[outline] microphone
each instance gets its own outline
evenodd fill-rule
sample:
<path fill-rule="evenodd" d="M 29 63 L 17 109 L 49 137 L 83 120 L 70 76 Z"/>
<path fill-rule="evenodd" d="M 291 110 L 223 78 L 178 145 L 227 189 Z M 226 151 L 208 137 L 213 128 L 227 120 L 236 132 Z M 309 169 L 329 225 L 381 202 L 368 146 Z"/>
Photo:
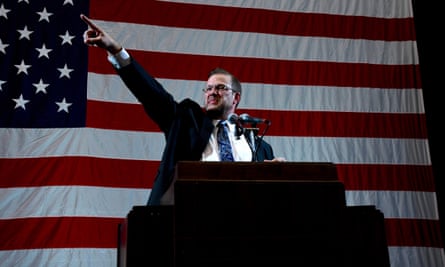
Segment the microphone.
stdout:
<path fill-rule="evenodd" d="M 270 121 L 266 119 L 253 117 L 246 113 L 242 114 L 241 114 L 238 119 L 242 124 L 245 123 L 256 124 L 261 123 L 270 124 Z"/>
<path fill-rule="evenodd" d="M 228 123 L 235 124 L 235 136 L 238 140 L 240 137 L 240 136 L 244 134 L 244 129 L 241 124 L 240 121 L 239 117 L 237 114 L 233 113 L 230 113 L 227 119 Z"/>
<path fill-rule="evenodd" d="M 228 122 L 232 124 L 238 124 L 239 122 L 239 116 L 237 114 L 233 113 L 229 114 L 229 115 L 227 119 Z"/>

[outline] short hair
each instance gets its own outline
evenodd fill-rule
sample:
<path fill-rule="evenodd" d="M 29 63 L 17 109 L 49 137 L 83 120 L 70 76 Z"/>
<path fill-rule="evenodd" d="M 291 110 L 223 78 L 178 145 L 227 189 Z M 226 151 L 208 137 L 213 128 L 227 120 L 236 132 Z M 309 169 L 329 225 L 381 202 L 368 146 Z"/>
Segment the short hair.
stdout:
<path fill-rule="evenodd" d="M 237 77 L 236 77 L 232 74 L 223 68 L 217 67 L 209 72 L 208 78 L 216 74 L 222 74 L 227 75 L 231 77 L 231 84 L 232 90 L 239 93 L 240 95 L 242 92 L 242 87 L 240 82 Z"/>

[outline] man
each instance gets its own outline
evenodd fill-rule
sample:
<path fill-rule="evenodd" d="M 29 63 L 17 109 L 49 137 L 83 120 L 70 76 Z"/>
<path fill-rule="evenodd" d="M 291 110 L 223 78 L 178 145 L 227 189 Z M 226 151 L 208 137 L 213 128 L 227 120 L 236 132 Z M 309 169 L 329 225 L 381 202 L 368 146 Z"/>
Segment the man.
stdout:
<path fill-rule="evenodd" d="M 166 194 L 173 180 L 175 164 L 179 161 L 220 161 L 219 149 L 216 124 L 220 121 L 227 120 L 228 116 L 235 112 L 241 98 L 241 85 L 237 78 L 222 68 L 217 68 L 210 73 L 204 90 L 204 108 L 194 101 L 188 99 L 178 102 L 165 90 L 161 84 L 141 67 L 136 60 L 132 58 L 124 48 L 106 32 L 82 14 L 81 19 L 88 25 L 88 29 L 84 32 L 84 43 L 105 49 L 108 53 L 108 59 L 113 65 L 122 80 L 142 105 L 149 116 L 159 127 L 166 137 L 166 144 L 156 178 L 149 198 L 148 205 L 170 204 L 171 197 Z M 235 137 L 236 125 L 228 124 L 229 135 L 232 151 L 229 155 L 235 161 L 250 161 L 254 158 L 258 161 L 284 161 L 284 158 L 275 158 L 271 146 L 260 139 L 256 155 L 253 155 L 245 136 Z"/>

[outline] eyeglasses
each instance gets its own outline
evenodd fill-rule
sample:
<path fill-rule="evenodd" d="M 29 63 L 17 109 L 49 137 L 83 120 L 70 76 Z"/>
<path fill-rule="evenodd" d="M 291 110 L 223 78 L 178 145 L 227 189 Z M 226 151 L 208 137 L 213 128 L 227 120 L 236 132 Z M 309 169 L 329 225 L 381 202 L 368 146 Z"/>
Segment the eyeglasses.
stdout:
<path fill-rule="evenodd" d="M 213 88 L 215 88 L 216 93 L 218 93 L 220 94 L 227 91 L 231 90 L 233 89 L 229 86 L 224 84 L 217 84 L 215 85 L 207 85 L 207 87 L 203 88 L 202 91 L 207 94 L 210 94 Z"/>

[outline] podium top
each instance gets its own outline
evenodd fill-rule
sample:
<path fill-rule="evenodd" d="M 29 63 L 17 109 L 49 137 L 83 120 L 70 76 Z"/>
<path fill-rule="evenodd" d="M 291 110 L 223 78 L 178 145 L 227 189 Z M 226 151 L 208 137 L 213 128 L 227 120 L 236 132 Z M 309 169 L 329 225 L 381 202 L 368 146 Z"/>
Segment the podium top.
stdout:
<path fill-rule="evenodd" d="M 186 161 L 181 161 L 176 164 L 175 177 L 176 181 L 197 180 L 214 180 L 225 181 L 229 180 L 233 181 L 254 180 L 263 181 L 267 180 L 278 181 L 338 181 L 336 166 L 332 163 L 326 162 L 240 162 L 208 162 Z"/>

